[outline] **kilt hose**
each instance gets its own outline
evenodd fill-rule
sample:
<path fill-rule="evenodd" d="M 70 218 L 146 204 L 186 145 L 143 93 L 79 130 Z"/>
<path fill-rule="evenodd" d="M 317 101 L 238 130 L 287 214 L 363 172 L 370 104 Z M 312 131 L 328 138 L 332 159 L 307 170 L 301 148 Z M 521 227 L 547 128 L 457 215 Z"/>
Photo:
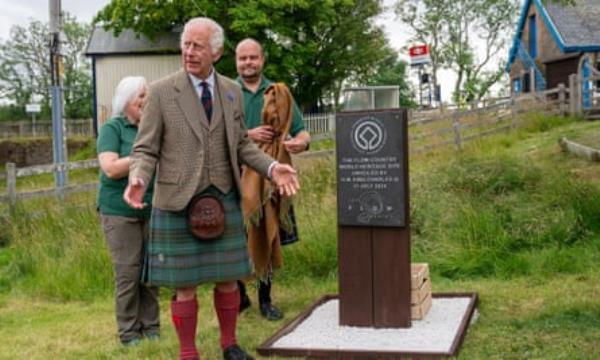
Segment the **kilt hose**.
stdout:
<path fill-rule="evenodd" d="M 222 200 L 225 210 L 225 232 L 223 236 L 214 240 L 202 241 L 194 237 L 189 230 L 187 223 L 187 209 L 175 212 L 153 208 L 150 223 L 150 232 L 147 256 L 145 260 L 143 278 L 150 285 L 174 288 L 191 287 L 204 283 L 233 281 L 247 277 L 251 274 L 251 267 L 246 242 L 245 233 L 240 205 L 239 194 L 234 189 L 225 195 L 212 186 L 203 192 L 218 196 Z"/>

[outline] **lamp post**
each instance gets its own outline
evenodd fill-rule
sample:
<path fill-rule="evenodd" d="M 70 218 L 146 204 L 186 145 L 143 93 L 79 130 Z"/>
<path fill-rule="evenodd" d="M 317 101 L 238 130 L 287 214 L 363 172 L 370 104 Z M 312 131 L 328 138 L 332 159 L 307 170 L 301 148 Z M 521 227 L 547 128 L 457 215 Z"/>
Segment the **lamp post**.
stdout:
<path fill-rule="evenodd" d="M 55 170 L 55 185 L 57 189 L 63 188 L 67 183 L 67 171 L 65 167 L 67 157 L 66 134 L 65 123 L 63 115 L 62 71 L 63 68 L 61 56 L 61 35 L 62 25 L 61 0 L 49 0 L 50 56 L 51 80 L 52 112 L 53 146 L 53 163 L 57 166 Z"/>

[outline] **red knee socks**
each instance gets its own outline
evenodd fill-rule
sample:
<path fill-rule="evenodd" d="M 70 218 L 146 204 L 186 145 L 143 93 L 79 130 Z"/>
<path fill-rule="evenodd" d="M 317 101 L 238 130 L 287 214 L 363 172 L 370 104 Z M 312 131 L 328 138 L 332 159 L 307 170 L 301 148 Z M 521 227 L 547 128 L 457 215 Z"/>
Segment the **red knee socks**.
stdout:
<path fill-rule="evenodd" d="M 225 293 L 218 291 L 215 287 L 214 292 L 214 303 L 220 327 L 221 347 L 224 350 L 230 346 L 236 344 L 236 324 L 240 303 L 240 297 L 238 288 L 234 291 Z"/>
<path fill-rule="evenodd" d="M 180 349 L 180 360 L 198 360 L 199 356 L 195 344 L 196 329 L 197 323 L 198 304 L 196 298 L 193 299 L 184 301 L 176 301 L 174 298 L 171 302 L 171 308 L 172 320 L 176 330 L 179 339 Z"/>

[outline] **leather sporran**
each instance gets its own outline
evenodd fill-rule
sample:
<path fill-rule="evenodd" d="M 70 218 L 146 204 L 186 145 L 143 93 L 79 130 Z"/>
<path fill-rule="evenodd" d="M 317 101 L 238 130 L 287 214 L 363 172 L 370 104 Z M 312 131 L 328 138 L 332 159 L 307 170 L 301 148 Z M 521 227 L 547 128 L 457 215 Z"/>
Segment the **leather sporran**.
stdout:
<path fill-rule="evenodd" d="M 194 236 L 200 240 L 213 240 L 222 236 L 225 230 L 225 211 L 221 200 L 217 196 L 206 194 L 194 196 L 188 206 L 187 220 L 189 229 Z"/>

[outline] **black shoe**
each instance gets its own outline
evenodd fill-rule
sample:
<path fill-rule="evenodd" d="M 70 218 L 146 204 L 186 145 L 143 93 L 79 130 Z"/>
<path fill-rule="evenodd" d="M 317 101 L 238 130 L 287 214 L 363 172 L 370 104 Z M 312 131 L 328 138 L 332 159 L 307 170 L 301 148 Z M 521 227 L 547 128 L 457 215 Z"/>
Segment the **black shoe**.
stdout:
<path fill-rule="evenodd" d="M 254 360 L 254 358 L 245 352 L 242 348 L 237 345 L 231 345 L 223 351 L 223 356 L 224 360 Z"/>
<path fill-rule="evenodd" d="M 127 347 L 134 347 L 140 345 L 141 341 L 141 338 L 139 337 L 133 337 L 133 338 L 122 340 L 121 341 L 122 346 Z"/>
<path fill-rule="evenodd" d="M 281 320 L 283 318 L 283 314 L 282 311 L 270 303 L 261 303 L 260 306 L 260 311 L 263 317 L 264 317 L 268 320 L 273 321 Z"/>

